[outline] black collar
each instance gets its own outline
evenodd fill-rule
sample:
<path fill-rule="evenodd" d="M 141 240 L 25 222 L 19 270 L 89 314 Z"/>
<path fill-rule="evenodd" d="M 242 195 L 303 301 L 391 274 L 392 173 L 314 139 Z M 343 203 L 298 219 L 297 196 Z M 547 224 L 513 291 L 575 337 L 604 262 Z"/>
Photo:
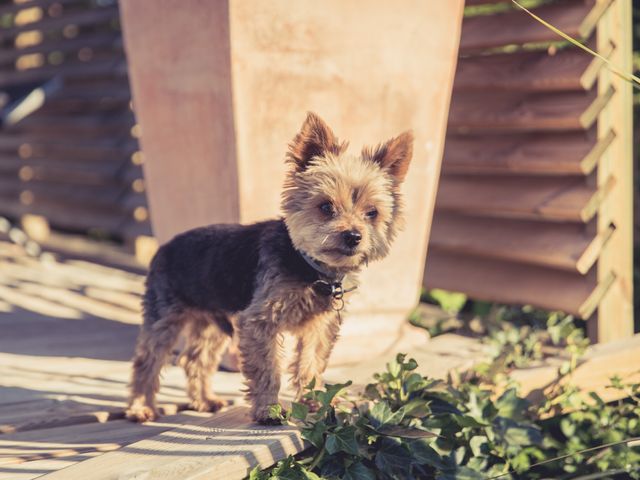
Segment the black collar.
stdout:
<path fill-rule="evenodd" d="M 313 268 L 319 275 L 328 281 L 334 282 L 341 283 L 344 278 L 344 274 L 337 274 L 324 267 L 321 262 L 318 261 L 312 257 L 302 250 L 298 250 L 298 251 L 307 264 Z"/>
<path fill-rule="evenodd" d="M 344 274 L 337 274 L 324 267 L 323 264 L 312 257 L 302 250 L 298 250 L 298 251 L 307 264 L 315 270 L 319 278 L 313 282 L 311 286 L 316 294 L 327 297 L 333 297 L 334 300 L 340 301 L 342 305 L 338 310 L 340 310 L 344 304 L 343 299 L 344 294 L 354 290 L 356 287 L 344 290 L 342 283 L 345 276 Z"/>

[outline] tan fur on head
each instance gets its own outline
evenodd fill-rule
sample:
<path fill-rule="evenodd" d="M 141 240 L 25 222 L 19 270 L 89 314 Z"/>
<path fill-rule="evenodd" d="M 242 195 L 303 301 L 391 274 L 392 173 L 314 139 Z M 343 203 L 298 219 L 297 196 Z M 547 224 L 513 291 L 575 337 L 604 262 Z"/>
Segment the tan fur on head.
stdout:
<path fill-rule="evenodd" d="M 340 143 L 332 131 L 321 118 L 312 112 L 308 112 L 307 117 L 300 131 L 289 145 L 289 151 L 287 155 L 288 161 L 294 165 L 296 171 L 303 171 L 308 165 L 311 160 L 316 157 L 321 157 L 326 154 L 339 155 L 346 150 L 348 144 L 345 142 Z"/>
<path fill-rule="evenodd" d="M 345 154 L 346 144 L 340 143 L 331 130 L 316 114 L 309 113 L 300 131 L 290 145 L 288 160 L 295 166 L 287 174 L 283 195 L 282 206 L 288 231 L 295 246 L 330 267 L 346 271 L 359 269 L 365 263 L 382 258 L 386 255 L 401 223 L 402 209 L 399 187 L 406 175 L 412 154 L 413 137 L 411 132 L 406 132 L 373 149 L 364 148 L 360 156 Z M 350 251 L 344 248 L 343 234 L 349 231 L 357 232 L 362 237 L 358 246 Z"/>

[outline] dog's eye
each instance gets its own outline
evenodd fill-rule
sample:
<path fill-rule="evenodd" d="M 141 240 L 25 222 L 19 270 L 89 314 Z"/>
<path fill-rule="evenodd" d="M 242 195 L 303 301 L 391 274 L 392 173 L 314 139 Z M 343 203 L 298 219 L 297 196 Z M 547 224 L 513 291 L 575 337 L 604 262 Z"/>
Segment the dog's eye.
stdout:
<path fill-rule="evenodd" d="M 328 216 L 333 216 L 335 212 L 333 204 L 330 202 L 323 202 L 319 207 L 322 213 Z"/>
<path fill-rule="evenodd" d="M 366 217 L 370 219 L 374 219 L 377 217 L 378 213 L 378 212 L 375 208 L 370 210 L 366 213 Z"/>

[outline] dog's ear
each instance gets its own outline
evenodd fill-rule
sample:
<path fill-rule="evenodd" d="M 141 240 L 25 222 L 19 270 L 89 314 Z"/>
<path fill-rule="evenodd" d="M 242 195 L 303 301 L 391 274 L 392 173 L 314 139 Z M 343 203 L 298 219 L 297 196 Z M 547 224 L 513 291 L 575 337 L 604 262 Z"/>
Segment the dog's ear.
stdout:
<path fill-rule="evenodd" d="M 413 149 L 413 141 L 414 139 L 412 131 L 407 131 L 391 139 L 385 143 L 379 145 L 373 149 L 365 147 L 362 152 L 363 157 L 376 163 L 384 170 L 388 171 L 399 184 L 403 181 L 406 175 L 412 157 Z"/>
<path fill-rule="evenodd" d="M 301 128 L 300 132 L 297 134 L 289 145 L 289 152 L 287 156 L 288 160 L 293 163 L 298 171 L 303 171 L 314 157 L 320 157 L 328 153 L 338 155 L 347 147 L 346 142 L 340 143 L 338 139 L 328 125 L 318 116 L 314 112 L 309 112 L 306 119 Z"/>

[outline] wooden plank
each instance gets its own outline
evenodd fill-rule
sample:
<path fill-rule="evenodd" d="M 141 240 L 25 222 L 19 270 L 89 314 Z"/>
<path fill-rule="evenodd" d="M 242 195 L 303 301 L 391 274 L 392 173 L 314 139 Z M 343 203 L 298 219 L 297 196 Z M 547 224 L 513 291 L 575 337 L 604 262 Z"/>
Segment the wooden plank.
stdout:
<path fill-rule="evenodd" d="M 21 160 L 17 158 L 10 159 L 0 157 L 0 172 L 13 174 L 15 182 L 21 180 L 56 183 L 64 185 L 105 186 L 115 186 L 128 183 L 123 179 L 119 181 L 119 172 L 128 159 L 124 158 L 110 162 L 94 162 L 90 163 L 50 161 L 42 160 Z"/>
<path fill-rule="evenodd" d="M 143 439 L 152 437 L 177 426 L 181 428 L 188 425 L 192 422 L 197 424 L 206 420 L 209 415 L 192 412 L 186 412 L 176 415 L 163 417 L 157 421 L 138 424 L 125 420 L 116 420 L 105 423 L 94 423 L 64 426 L 31 431 L 0 435 L 0 465 L 6 465 L 44 459 L 65 457 L 84 453 L 112 451 Z"/>
<path fill-rule="evenodd" d="M 64 182 L 40 181 L 35 177 L 27 181 L 20 181 L 0 179 L 0 196 L 20 195 L 29 191 L 28 200 L 23 200 L 25 204 L 31 204 L 51 202 L 61 204 L 69 204 L 80 203 L 89 208 L 94 207 L 109 207 L 117 203 L 118 199 L 128 190 L 128 186 L 117 183 L 113 181 L 97 184 L 90 184 L 65 180 Z"/>
<path fill-rule="evenodd" d="M 59 458 L 55 458 L 43 460 L 39 460 L 16 464 L 0 465 L 0 480 L 32 480 L 45 474 L 56 471 L 74 464 L 102 454 L 101 452 L 91 452 Z"/>
<path fill-rule="evenodd" d="M 0 39 L 6 40 L 13 37 L 22 32 L 37 30 L 44 32 L 49 32 L 61 29 L 70 24 L 80 27 L 108 22 L 114 19 L 118 19 L 118 6 L 107 5 L 109 6 L 90 9 L 82 9 L 75 12 L 57 17 L 49 17 L 45 16 L 41 21 L 33 22 L 24 25 L 11 27 L 0 30 Z"/>
<path fill-rule="evenodd" d="M 47 65 L 31 69 L 3 72 L 0 81 L 0 87 L 5 87 L 23 83 L 35 83 L 45 81 L 55 76 L 61 75 L 65 77 L 78 79 L 87 78 L 98 75 L 121 77 L 127 72 L 123 67 L 123 56 L 119 55 L 114 58 L 98 59 L 89 62 L 73 61 L 68 61 L 61 65 Z"/>
<path fill-rule="evenodd" d="M 586 130 L 592 126 L 598 114 L 602 110 L 613 95 L 614 91 L 610 89 L 597 96 L 594 91 L 587 92 L 525 93 L 508 93 L 502 92 L 490 94 L 486 92 L 460 92 L 452 97 L 448 128 L 450 133 L 497 132 L 513 132 L 533 130 L 547 131 L 568 130 Z"/>
<path fill-rule="evenodd" d="M 21 147 L 28 149 L 24 153 L 20 152 L 23 158 L 31 158 L 35 156 L 41 156 L 59 153 L 63 156 L 72 156 L 77 153 L 84 158 L 92 159 L 95 156 L 101 154 L 113 155 L 122 150 L 128 151 L 138 145 L 135 139 L 110 138 L 96 139 L 85 139 L 81 138 L 75 139 L 73 143 L 69 143 L 67 139 L 63 140 L 59 139 L 44 139 L 32 136 L 4 133 L 0 138 L 0 150 L 16 151 Z"/>
<path fill-rule="evenodd" d="M 201 479 L 222 478 L 230 480 L 244 479 L 255 466 L 267 467 L 290 454 L 298 454 L 305 446 L 298 430 L 292 426 L 270 427 L 261 427 L 252 423 L 247 416 L 247 408 L 235 407 L 196 424 L 185 424 L 123 448 L 41 477 L 45 480 L 63 479 L 68 480 L 80 479 L 105 480 L 129 475 L 157 480 L 181 478 L 193 480 Z"/>
<path fill-rule="evenodd" d="M 428 256 L 425 273 L 425 287 L 462 292 L 475 299 L 518 305 L 526 304 L 549 310 L 560 310 L 574 315 L 588 317 L 593 311 L 585 307 L 597 286 L 594 274 L 584 276 L 580 274 L 489 258 L 474 257 L 457 253 L 453 254 L 433 249 Z"/>
<path fill-rule="evenodd" d="M 562 40 L 555 33 L 529 16 L 526 12 L 516 9 L 510 11 L 493 15 L 466 18 L 463 24 L 460 48 L 460 52 L 466 54 L 488 49 L 515 44 L 519 45 L 530 43 L 552 42 Z M 532 9 L 538 16 L 574 38 L 585 39 L 592 33 L 599 19 L 613 0 L 564 0 Z"/>
<path fill-rule="evenodd" d="M 13 62 L 21 56 L 36 53 L 40 53 L 45 55 L 55 51 L 67 53 L 76 51 L 85 48 L 91 48 L 116 50 L 122 48 L 122 39 L 120 34 L 115 32 L 105 33 L 97 32 L 99 33 L 85 34 L 71 38 L 64 38 L 60 40 L 48 40 L 38 44 L 32 45 L 22 48 L 13 47 L 0 49 L 0 64 Z"/>
<path fill-rule="evenodd" d="M 129 158 L 113 158 L 109 161 L 96 162 L 64 161 L 45 159 L 32 159 L 24 160 L 14 157 L 8 157 L 0 155 L 0 172 L 11 174 L 17 182 L 18 178 L 57 181 L 65 183 L 106 184 L 111 183 L 122 177 L 122 183 L 128 183 L 129 176 L 142 177 L 139 167 L 131 165 L 131 168 L 126 168 L 126 175 L 121 176 L 121 171 L 129 162 Z"/>
<path fill-rule="evenodd" d="M 585 226 L 577 223 L 554 223 L 470 217 L 452 214 L 437 215 L 434 221 L 430 240 L 432 248 L 446 252 L 471 255 L 542 266 L 585 274 L 596 261 L 600 252 L 613 233 L 613 227 L 602 237 L 589 234 Z"/>
<path fill-rule="evenodd" d="M 42 135 L 42 138 L 55 138 L 59 135 L 70 135 L 83 137 L 113 135 L 129 132 L 135 123 L 133 114 L 129 109 L 107 115 L 81 114 L 71 116 L 63 115 L 37 115 L 26 118 L 16 125 L 8 127 L 9 131 L 16 133 L 22 132 L 32 134 Z"/>
<path fill-rule="evenodd" d="M 137 140 L 128 136 L 114 138 L 87 140 L 81 139 L 49 140 L 27 135 L 1 135 L 0 140 L 0 151 L 8 152 L 7 154 L 0 153 L 0 164 L 11 164 L 18 162 L 23 165 L 48 166 L 74 166 L 90 170 L 94 168 L 100 172 L 113 170 L 113 168 L 120 168 L 123 162 L 122 157 L 127 157 L 123 160 L 129 163 L 131 155 L 139 149 Z M 131 166 L 137 168 L 141 168 L 132 164 Z"/>
<path fill-rule="evenodd" d="M 27 95 L 6 108 L 2 114 L 2 118 L 6 126 L 10 127 L 18 123 L 25 118 L 37 113 L 50 114 L 86 114 L 89 110 L 98 117 L 117 110 L 124 110 L 128 107 L 130 100 L 130 92 L 127 85 L 118 86 L 109 88 L 97 88 L 93 85 L 88 87 L 75 86 L 71 88 L 65 87 L 57 76 L 40 87 L 34 89 Z"/>
<path fill-rule="evenodd" d="M 629 337 L 634 333 L 634 279 L 633 228 L 634 166 L 633 143 L 633 92 L 630 84 L 614 75 L 606 68 L 599 73 L 598 88 L 601 93 L 610 88 L 615 88 L 616 94 L 598 117 L 598 138 L 604 138 L 610 128 L 616 132 L 616 138 L 604 156 L 597 173 L 597 185 L 605 185 L 610 175 L 617 179 L 616 186 L 599 208 L 597 229 L 600 233 L 613 224 L 616 229 L 616 235 L 602 253 L 598 263 L 599 282 L 611 271 L 616 273 L 615 282 L 598 307 L 598 316 L 589 323 L 590 338 L 599 342 L 606 342 Z M 597 35 L 598 47 L 612 43 L 617 46 L 611 58 L 612 62 L 625 71 L 632 71 L 632 25 L 629 21 L 632 11 L 631 0 L 617 0 L 599 23 Z"/>
<path fill-rule="evenodd" d="M 97 96 L 93 98 L 64 100 L 62 99 L 53 99 L 45 104 L 40 112 L 44 115 L 61 115 L 73 117 L 91 112 L 96 116 L 106 116 L 118 113 L 129 108 L 130 104 L 129 93 L 124 91 L 121 98 L 108 96 L 103 97 Z"/>
<path fill-rule="evenodd" d="M 74 235 L 67 233 L 62 234 L 53 230 L 50 237 L 40 245 L 48 251 L 66 258 L 72 257 L 78 261 L 90 261 L 92 266 L 101 265 L 107 265 L 120 268 L 119 272 L 126 271 L 140 273 L 145 273 L 143 265 L 138 264 L 132 254 L 123 249 L 119 243 L 111 242 L 103 239 L 99 240 L 92 239 L 84 235 Z M 126 223 L 121 231 L 126 233 Z"/>
<path fill-rule="evenodd" d="M 81 230 L 99 229 L 109 232 L 118 232 L 121 224 L 126 221 L 129 216 L 129 212 L 123 212 L 113 208 L 106 209 L 88 208 L 84 205 L 70 204 L 54 204 L 49 201 L 43 203 L 35 202 L 30 205 L 26 205 L 15 199 L 4 198 L 0 203 L 0 214 L 16 218 L 26 214 L 33 214 L 45 216 L 54 228 Z"/>
<path fill-rule="evenodd" d="M 449 135 L 446 140 L 442 170 L 446 174 L 515 175 L 527 174 L 542 175 L 588 175 L 594 170 L 600 158 L 615 138 L 615 133 L 611 131 L 597 141 L 595 131 L 588 132 L 538 133 L 493 136 L 489 138 L 485 135 Z"/>
<path fill-rule="evenodd" d="M 42 108 L 47 98 L 54 95 L 60 91 L 62 87 L 62 81 L 58 78 L 54 78 L 35 88 L 31 89 L 25 96 L 13 102 L 2 110 L 0 118 L 2 122 L 3 126 L 7 125 L 9 126 L 17 123 L 34 112 Z"/>
<path fill-rule="evenodd" d="M 627 338 L 591 346 L 580 360 L 576 369 L 571 375 L 561 380 L 560 384 L 570 384 L 577 387 L 584 393 L 593 392 L 597 393 L 606 403 L 624 398 L 629 395 L 607 387 L 610 383 L 610 378 L 615 375 L 620 376 L 625 383 L 640 382 L 640 372 L 637 367 L 640 363 L 640 333 Z M 533 402 L 539 402 L 543 400 L 545 390 L 557 383 L 557 365 L 546 365 L 542 366 L 515 370 L 510 373 L 510 378 L 521 384 L 521 391 Z"/>
<path fill-rule="evenodd" d="M 553 221 L 588 222 L 595 214 L 598 206 L 610 191 L 615 183 L 613 178 L 599 190 L 591 187 L 581 178 L 541 177 L 510 177 L 506 179 L 477 176 L 443 176 L 441 181 L 435 208 L 440 212 L 450 212 L 491 217 L 502 217 Z"/>
<path fill-rule="evenodd" d="M 483 90 L 506 91 L 586 91 L 591 89 L 597 78 L 597 74 L 604 65 L 604 61 L 592 57 L 578 48 L 564 48 L 552 54 L 548 50 L 540 51 L 511 53 L 459 58 L 454 85 L 454 92 Z M 606 56 L 610 54 L 611 48 L 602 53 Z"/>
<path fill-rule="evenodd" d="M 0 6 L 0 15 L 10 14 L 14 14 L 22 10 L 30 8 L 37 7 L 45 8 L 49 6 L 54 3 L 58 3 L 62 5 L 70 4 L 75 3 L 82 3 L 83 0 L 27 0 L 19 3 L 15 2 L 9 3 L 5 5 Z"/>

